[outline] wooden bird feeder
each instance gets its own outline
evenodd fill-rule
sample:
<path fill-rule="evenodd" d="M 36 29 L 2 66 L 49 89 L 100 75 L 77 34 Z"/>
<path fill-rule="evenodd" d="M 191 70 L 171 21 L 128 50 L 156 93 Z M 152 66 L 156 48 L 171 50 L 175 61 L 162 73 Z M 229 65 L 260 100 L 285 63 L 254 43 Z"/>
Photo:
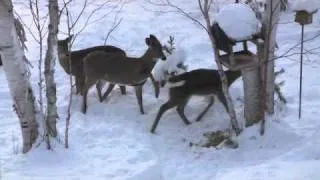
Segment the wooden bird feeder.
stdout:
<path fill-rule="evenodd" d="M 296 11 L 295 22 L 296 22 L 300 24 L 302 28 L 301 29 L 301 41 L 300 58 L 300 75 L 299 100 L 299 118 L 301 118 L 302 100 L 302 86 L 303 62 L 303 58 L 304 40 L 304 26 L 312 23 L 313 19 L 313 14 L 317 12 L 317 10 L 316 10 L 312 12 L 311 13 L 305 10 L 298 10 Z"/>
<path fill-rule="evenodd" d="M 258 66 L 258 59 L 257 55 L 249 51 L 248 48 L 247 41 L 254 41 L 254 38 L 237 41 L 232 39 L 228 37 L 225 33 L 219 26 L 216 22 L 211 28 L 215 41 L 216 47 L 218 50 L 219 56 L 219 60 L 223 65 L 229 69 L 234 71 L 239 70 L 240 70 Z M 237 52 L 233 52 L 233 46 L 237 44 L 238 43 L 242 43 L 243 47 L 243 50 Z M 224 53 L 222 56 L 219 51 L 223 51 Z"/>
<path fill-rule="evenodd" d="M 313 20 L 313 15 L 316 11 L 310 13 L 304 10 L 299 10 L 301 11 L 296 11 L 295 20 L 295 22 L 300 23 L 302 25 L 304 25 L 311 24 Z"/>
<path fill-rule="evenodd" d="M 245 102 L 244 107 L 244 114 L 246 121 L 246 126 L 250 126 L 258 122 L 262 119 L 260 111 L 261 107 L 260 86 L 261 74 L 259 68 L 259 64 L 260 66 L 258 55 L 255 54 L 249 51 L 247 42 L 250 41 L 257 45 L 257 49 L 261 48 L 261 43 L 262 42 L 258 41 L 259 34 L 252 36 L 252 38 L 239 41 L 234 40 L 228 37 L 225 32 L 221 29 L 217 23 L 212 25 L 211 29 L 215 42 L 216 50 L 215 50 L 218 55 L 219 62 L 230 70 L 232 71 L 236 71 L 240 70 L 242 73 L 243 84 L 244 90 L 244 98 Z M 242 51 L 233 52 L 233 47 L 238 43 L 242 43 Z M 220 54 L 220 50 L 225 53 L 222 55 Z"/>

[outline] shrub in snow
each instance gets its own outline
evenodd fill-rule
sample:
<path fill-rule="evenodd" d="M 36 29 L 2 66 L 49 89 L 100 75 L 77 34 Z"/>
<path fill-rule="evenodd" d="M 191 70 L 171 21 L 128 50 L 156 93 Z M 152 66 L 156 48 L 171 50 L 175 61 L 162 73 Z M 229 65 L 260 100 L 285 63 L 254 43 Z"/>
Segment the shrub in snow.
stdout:
<path fill-rule="evenodd" d="M 160 82 L 162 81 L 166 81 L 169 77 L 170 76 L 180 74 L 187 71 L 187 68 L 185 64 L 186 54 L 184 50 L 180 48 L 176 48 L 178 49 L 173 50 L 172 54 L 168 54 L 167 56 L 167 60 L 165 61 L 158 61 L 153 70 L 152 73 L 156 81 Z"/>
<path fill-rule="evenodd" d="M 292 2 L 292 9 L 295 11 L 303 11 L 303 10 L 308 12 L 311 13 L 315 12 L 316 10 L 320 9 L 320 0 L 294 0 L 290 1 Z"/>
<path fill-rule="evenodd" d="M 244 4 L 236 3 L 238 4 L 231 4 L 224 6 L 216 16 L 216 21 L 220 27 L 226 34 L 229 38 L 235 40 L 239 41 L 249 39 L 253 38 L 252 37 L 252 35 L 258 34 L 261 30 L 261 25 L 260 21 L 256 17 L 255 13 L 248 5 Z"/>

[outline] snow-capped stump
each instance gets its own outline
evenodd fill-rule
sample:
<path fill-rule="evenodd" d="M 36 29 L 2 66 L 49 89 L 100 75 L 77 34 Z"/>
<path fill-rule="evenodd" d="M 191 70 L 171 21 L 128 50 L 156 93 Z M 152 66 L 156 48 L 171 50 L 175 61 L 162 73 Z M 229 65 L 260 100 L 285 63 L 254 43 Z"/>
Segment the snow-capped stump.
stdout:
<path fill-rule="evenodd" d="M 219 59 L 222 64 L 228 68 L 232 70 L 238 70 L 245 69 L 249 67 L 255 67 L 258 63 L 257 56 L 248 50 L 247 41 L 255 41 L 259 37 L 261 30 L 261 24 L 256 17 L 254 12 L 248 5 L 236 3 L 237 4 L 231 4 L 224 6 L 218 14 L 217 13 L 216 19 L 211 29 L 215 40 L 216 48 L 225 52 L 225 55 L 219 55 Z M 233 46 L 239 42 L 243 43 L 243 50 L 238 52 L 233 53 Z"/>
<path fill-rule="evenodd" d="M 293 4 L 293 9 L 296 13 L 295 20 L 295 22 L 299 23 L 302 25 L 304 25 L 311 24 L 313 19 L 313 15 L 320 7 L 320 1 L 318 0 L 295 0 Z"/>

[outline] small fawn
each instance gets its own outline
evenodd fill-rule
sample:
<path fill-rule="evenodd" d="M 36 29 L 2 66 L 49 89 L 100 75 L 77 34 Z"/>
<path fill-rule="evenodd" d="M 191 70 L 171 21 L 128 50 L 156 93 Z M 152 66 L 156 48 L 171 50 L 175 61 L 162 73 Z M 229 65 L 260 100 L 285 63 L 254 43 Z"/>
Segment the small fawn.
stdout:
<path fill-rule="evenodd" d="M 222 90 L 222 85 L 218 71 L 219 70 L 201 69 L 190 71 L 176 76 L 170 77 L 167 83 L 169 88 L 169 100 L 161 106 L 156 117 L 151 129 L 151 133 L 154 133 L 162 115 L 168 110 L 176 106 L 178 114 L 185 124 L 191 124 L 187 118 L 184 113 L 185 106 L 186 106 L 190 98 L 195 95 L 200 96 L 210 96 L 209 103 L 204 110 L 200 113 L 196 119 L 196 121 L 200 121 L 205 114 L 214 103 L 214 95 L 217 95 L 218 98 L 222 103 L 228 112 L 227 102 Z M 227 70 L 229 71 L 225 71 L 228 83 L 228 87 L 237 79 L 241 76 L 241 71 L 231 71 Z"/>
<path fill-rule="evenodd" d="M 162 50 L 162 46 L 158 39 L 154 35 L 150 35 L 145 41 L 148 48 L 144 54 L 140 58 L 128 57 L 120 53 L 109 53 L 101 51 L 96 51 L 91 53 L 84 58 L 83 62 L 84 66 L 85 78 L 85 84 L 83 96 L 83 103 L 82 112 L 86 114 L 87 108 L 87 95 L 89 88 L 99 80 L 104 80 L 112 84 L 126 85 L 135 87 L 136 94 L 141 113 L 144 114 L 144 111 L 142 103 L 142 88 L 148 77 L 150 77 L 153 68 L 159 58 L 166 61 L 166 57 Z M 104 100 L 108 96 L 110 92 L 108 91 L 103 95 L 102 100 Z"/>

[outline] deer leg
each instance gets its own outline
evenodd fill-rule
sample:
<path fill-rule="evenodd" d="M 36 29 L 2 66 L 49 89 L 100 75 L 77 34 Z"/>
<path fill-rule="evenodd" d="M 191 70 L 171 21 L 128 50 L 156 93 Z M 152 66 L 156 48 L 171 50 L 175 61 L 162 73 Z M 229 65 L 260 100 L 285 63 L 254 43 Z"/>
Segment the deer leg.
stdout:
<path fill-rule="evenodd" d="M 98 80 L 96 84 L 96 88 L 98 93 L 99 101 L 102 102 L 102 91 L 101 93 L 102 89 L 102 84 L 101 80 Z"/>
<path fill-rule="evenodd" d="M 111 92 L 115 86 L 115 84 L 113 84 L 109 83 L 109 85 L 101 100 L 100 102 L 104 101 Z"/>
<path fill-rule="evenodd" d="M 224 106 L 227 112 L 229 112 L 228 109 L 227 101 L 223 93 L 224 92 L 219 92 L 217 95 L 218 98 Z"/>
<path fill-rule="evenodd" d="M 86 87 L 83 91 L 83 97 L 82 112 L 84 114 L 86 114 L 87 108 L 87 96 L 88 90 Z"/>
<path fill-rule="evenodd" d="M 150 131 L 152 133 L 154 133 L 162 115 L 168 110 L 178 105 L 179 104 L 175 101 L 170 100 L 168 101 L 161 106 L 159 110 L 155 120 Z"/>
<path fill-rule="evenodd" d="M 77 94 L 81 93 L 81 89 L 80 78 L 76 76 L 75 77 L 75 82 L 76 90 L 76 94 Z"/>
<path fill-rule="evenodd" d="M 149 76 L 152 82 L 155 92 L 156 99 L 157 98 L 159 97 L 160 90 L 159 83 L 155 81 L 155 80 L 152 74 L 149 75 L 151 76 Z"/>
<path fill-rule="evenodd" d="M 160 86 L 163 87 L 165 86 L 166 82 L 165 80 L 161 80 L 160 82 Z"/>
<path fill-rule="evenodd" d="M 177 109 L 176 109 L 180 117 L 187 126 L 188 124 L 189 126 L 190 122 L 185 115 L 184 112 L 185 107 L 188 101 L 187 99 L 186 101 L 185 101 L 182 103 L 178 105 Z"/>
<path fill-rule="evenodd" d="M 77 93 L 81 93 L 79 94 L 83 95 L 83 92 L 82 92 L 85 86 L 85 78 L 82 76 L 78 77 L 76 79 L 76 84 L 78 84 L 79 92 Z"/>
<path fill-rule="evenodd" d="M 122 95 L 126 95 L 126 86 L 120 86 L 120 90 Z"/>
<path fill-rule="evenodd" d="M 141 114 L 144 114 L 144 112 L 142 100 L 142 85 L 138 86 L 135 86 L 135 90 L 137 99 L 139 106 Z"/>
<path fill-rule="evenodd" d="M 209 103 L 206 107 L 199 115 L 196 119 L 197 122 L 199 122 L 207 112 L 214 103 L 214 97 L 212 96 L 210 96 Z"/>
<path fill-rule="evenodd" d="M 96 83 L 96 81 L 90 80 L 86 80 L 85 85 L 83 87 L 83 92 L 82 90 L 83 96 L 83 98 L 82 111 L 85 115 L 86 114 L 87 108 L 87 95 L 90 88 L 90 87 Z"/>

